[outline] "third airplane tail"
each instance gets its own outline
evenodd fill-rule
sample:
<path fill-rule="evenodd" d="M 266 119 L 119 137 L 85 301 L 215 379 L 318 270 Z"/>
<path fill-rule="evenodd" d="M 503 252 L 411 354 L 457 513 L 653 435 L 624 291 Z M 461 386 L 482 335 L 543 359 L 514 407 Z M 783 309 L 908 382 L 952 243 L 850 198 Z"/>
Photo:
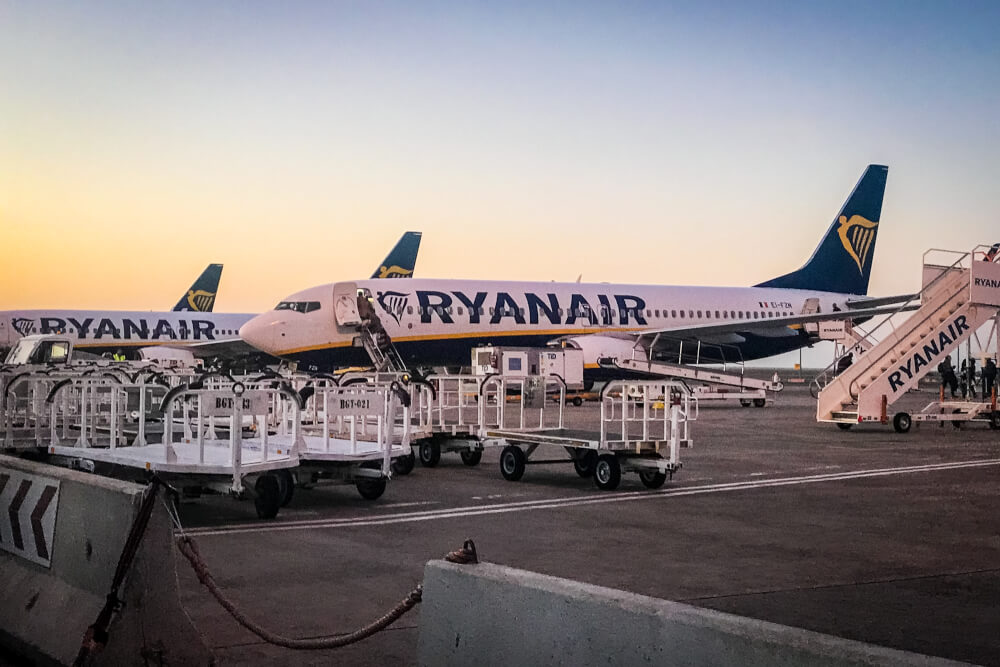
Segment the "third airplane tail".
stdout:
<path fill-rule="evenodd" d="M 869 165 L 813 254 L 803 267 L 795 271 L 762 283 L 756 286 L 814 290 L 862 295 L 867 293 L 887 176 L 888 166 Z"/>
<path fill-rule="evenodd" d="M 223 267 L 223 264 L 210 264 L 196 280 L 190 288 L 174 307 L 173 311 L 185 311 L 212 312 Z"/>
<path fill-rule="evenodd" d="M 409 231 L 404 234 L 372 275 L 371 279 L 392 278 L 411 278 L 414 271 L 422 233 Z"/>

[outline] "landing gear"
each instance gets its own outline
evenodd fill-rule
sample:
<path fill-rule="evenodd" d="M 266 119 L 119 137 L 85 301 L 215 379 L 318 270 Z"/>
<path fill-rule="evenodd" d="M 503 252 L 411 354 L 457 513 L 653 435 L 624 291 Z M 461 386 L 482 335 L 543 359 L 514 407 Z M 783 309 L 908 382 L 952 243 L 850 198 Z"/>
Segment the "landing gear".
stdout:
<path fill-rule="evenodd" d="M 616 456 L 609 454 L 599 455 L 594 472 L 594 479 L 597 486 L 602 490 L 613 490 L 617 488 L 621 480 L 621 466 Z"/>
<path fill-rule="evenodd" d="M 598 458 L 597 452 L 592 450 L 579 450 L 574 458 L 574 467 L 577 473 L 581 478 L 585 478 L 593 476 L 596 466 Z"/>
<path fill-rule="evenodd" d="M 419 451 L 420 461 L 423 466 L 428 467 L 434 467 L 439 463 L 441 454 L 439 442 L 429 440 L 420 444 Z"/>
<path fill-rule="evenodd" d="M 893 424 L 894 430 L 898 433 L 905 433 L 910 430 L 912 423 L 912 418 L 907 412 L 898 412 L 893 419 Z"/>
<path fill-rule="evenodd" d="M 524 453 L 518 446 L 512 445 L 507 445 L 502 451 L 500 457 L 500 467 L 502 476 L 509 481 L 518 481 L 523 475 L 525 471 L 526 461 L 526 457 Z"/>
<path fill-rule="evenodd" d="M 271 519 L 276 517 L 281 505 L 281 492 L 278 478 L 272 474 L 267 474 L 259 476 L 255 483 L 255 493 L 254 502 L 258 517 L 262 519 Z"/>
<path fill-rule="evenodd" d="M 765 407 L 766 405 L 766 399 L 762 398 L 755 398 L 754 400 L 753 398 L 753 403 L 754 407 L 761 408 Z"/>
<path fill-rule="evenodd" d="M 752 405 L 752 401 L 748 399 L 740 399 L 740 405 L 745 408 L 750 406 Z"/>
<path fill-rule="evenodd" d="M 481 460 L 483 452 L 481 449 L 468 449 L 460 451 L 460 456 L 463 463 L 468 466 L 476 466 Z"/>

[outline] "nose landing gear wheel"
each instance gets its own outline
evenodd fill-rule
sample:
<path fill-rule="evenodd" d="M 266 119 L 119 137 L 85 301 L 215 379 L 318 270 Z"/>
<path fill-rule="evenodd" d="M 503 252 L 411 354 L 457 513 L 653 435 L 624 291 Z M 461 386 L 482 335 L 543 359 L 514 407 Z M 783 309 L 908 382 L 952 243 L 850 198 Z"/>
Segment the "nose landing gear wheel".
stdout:
<path fill-rule="evenodd" d="M 518 481 L 524 474 L 526 462 L 526 457 L 523 451 L 519 447 L 512 445 L 508 445 L 502 450 L 500 458 L 500 467 L 502 476 L 509 481 Z"/>
<path fill-rule="evenodd" d="M 598 457 L 594 472 L 594 479 L 597 486 L 603 490 L 613 490 L 617 488 L 621 479 L 621 467 L 616 455 L 605 454 Z"/>
<path fill-rule="evenodd" d="M 441 454 L 439 443 L 432 441 L 428 441 L 421 444 L 419 448 L 419 453 L 421 464 L 426 467 L 434 467 L 439 463 Z"/>
<path fill-rule="evenodd" d="M 590 450 L 579 452 L 574 459 L 574 467 L 577 473 L 581 478 L 585 478 L 593 476 L 598 457 L 597 452 Z"/>
<path fill-rule="evenodd" d="M 900 412 L 895 415 L 893 419 L 893 424 L 894 430 L 898 433 L 905 433 L 910 430 L 912 423 L 912 418 L 907 412 Z"/>

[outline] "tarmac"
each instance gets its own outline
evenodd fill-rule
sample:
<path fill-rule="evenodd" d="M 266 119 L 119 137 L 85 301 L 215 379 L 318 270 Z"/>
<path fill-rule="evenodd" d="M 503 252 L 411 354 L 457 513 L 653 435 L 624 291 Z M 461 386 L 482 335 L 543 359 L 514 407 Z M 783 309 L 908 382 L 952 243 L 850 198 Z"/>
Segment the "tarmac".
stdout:
<path fill-rule="evenodd" d="M 569 464 L 530 465 L 519 483 L 500 477 L 497 449 L 488 449 L 478 467 L 464 466 L 457 454 L 443 454 L 439 465 L 394 478 L 379 501 L 364 501 L 350 485 L 300 489 L 275 520 L 258 521 L 251 502 L 211 495 L 183 502 L 179 517 L 196 539 L 219 587 L 248 615 L 272 631 L 295 638 L 332 636 L 352 631 L 393 607 L 421 580 L 424 564 L 474 539 L 483 560 L 921 653 L 989 665 L 1000 665 L 1000 582 L 1000 433 L 980 424 L 915 427 L 909 434 L 895 434 L 890 426 L 866 425 L 846 431 L 815 421 L 815 403 L 804 386 L 789 385 L 766 409 L 704 404 L 692 429 L 694 448 L 682 450 L 683 469 L 659 491 L 647 490 L 635 475 L 626 475 L 616 492 L 599 491 L 591 479 L 580 479 Z M 386 630 L 353 646 L 334 650 L 297 652 L 268 645 L 237 625 L 199 584 L 185 560 L 175 557 L 182 605 L 222 665 L 350 664 L 355 665 L 416 664 L 419 606 Z M 599 408 L 566 406 L 567 427 L 596 427 Z M 893 408 L 915 411 L 936 398 L 936 389 L 911 394 Z M 455 609 L 456 614 L 475 614 L 476 609 Z"/>

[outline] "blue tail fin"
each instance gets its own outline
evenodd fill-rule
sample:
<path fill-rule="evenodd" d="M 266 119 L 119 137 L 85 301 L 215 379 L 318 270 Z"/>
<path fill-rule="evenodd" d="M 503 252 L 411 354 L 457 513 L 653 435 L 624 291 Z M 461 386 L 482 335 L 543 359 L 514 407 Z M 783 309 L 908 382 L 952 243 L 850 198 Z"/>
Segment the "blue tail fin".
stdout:
<path fill-rule="evenodd" d="M 223 264 L 210 264 L 196 280 L 190 288 L 174 307 L 173 311 L 187 311 L 212 312 L 223 267 Z"/>
<path fill-rule="evenodd" d="M 867 293 L 887 176 L 888 166 L 869 165 L 845 203 L 839 214 L 808 261 L 798 270 L 762 283 L 756 286 L 804 289 L 861 295 Z"/>
<path fill-rule="evenodd" d="M 373 274 L 371 279 L 390 278 L 409 278 L 413 275 L 422 234 L 421 232 L 406 232 L 400 239 Z"/>

